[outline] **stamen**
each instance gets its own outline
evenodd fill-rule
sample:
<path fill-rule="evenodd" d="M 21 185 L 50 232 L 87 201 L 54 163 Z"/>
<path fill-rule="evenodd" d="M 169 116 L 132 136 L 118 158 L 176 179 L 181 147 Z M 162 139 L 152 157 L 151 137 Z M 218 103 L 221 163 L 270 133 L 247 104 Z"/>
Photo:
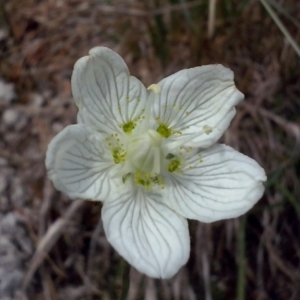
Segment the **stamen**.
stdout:
<path fill-rule="evenodd" d="M 153 167 L 151 173 L 152 174 L 158 174 L 160 173 L 161 165 L 161 160 L 160 155 L 161 157 L 160 150 L 159 148 L 154 148 L 154 152 Z"/>
<path fill-rule="evenodd" d="M 122 128 L 125 133 L 131 133 L 134 128 L 135 128 L 136 124 L 134 122 L 130 121 L 129 122 L 123 125 Z"/>
<path fill-rule="evenodd" d="M 168 167 L 168 171 L 174 173 L 172 172 L 176 172 L 179 171 L 179 167 L 181 163 L 180 162 L 179 160 L 173 160 L 169 163 Z"/>
<path fill-rule="evenodd" d="M 161 90 L 160 86 L 156 84 L 151 84 L 147 89 L 148 91 L 152 91 L 154 94 L 160 94 Z"/>
<path fill-rule="evenodd" d="M 115 164 L 119 164 L 124 162 L 126 158 L 127 154 L 125 150 L 124 151 L 124 146 L 121 142 L 120 138 L 119 138 L 118 134 L 111 134 L 110 136 L 106 137 L 106 139 L 105 140 L 108 146 L 111 151 L 113 160 Z"/>
<path fill-rule="evenodd" d="M 156 131 L 162 136 L 162 137 L 167 138 L 172 134 L 172 131 L 164 124 L 160 124 L 157 129 Z"/>
<path fill-rule="evenodd" d="M 150 190 L 151 184 L 151 176 L 150 178 L 149 174 L 138 171 L 134 175 L 134 180 L 137 185 L 145 186 L 143 187 L 148 191 Z"/>
<path fill-rule="evenodd" d="M 209 135 L 213 130 L 212 129 L 209 125 L 204 125 L 202 128 L 205 134 Z"/>
<path fill-rule="evenodd" d="M 162 189 L 164 189 L 165 183 L 163 179 L 159 176 L 158 175 L 154 176 L 151 175 L 151 174 L 138 171 L 134 173 L 133 177 L 134 181 L 136 184 L 144 187 L 146 191 L 150 191 L 152 188 L 153 184 L 157 185 Z"/>
<path fill-rule="evenodd" d="M 141 128 L 141 132 L 144 132 L 148 130 L 150 126 L 150 119 L 152 114 L 151 110 L 155 94 L 159 94 L 161 92 L 161 88 L 156 84 L 151 84 L 147 89 L 149 92 L 148 100 L 147 100 L 144 114 L 145 118 L 144 119 L 143 124 Z"/>

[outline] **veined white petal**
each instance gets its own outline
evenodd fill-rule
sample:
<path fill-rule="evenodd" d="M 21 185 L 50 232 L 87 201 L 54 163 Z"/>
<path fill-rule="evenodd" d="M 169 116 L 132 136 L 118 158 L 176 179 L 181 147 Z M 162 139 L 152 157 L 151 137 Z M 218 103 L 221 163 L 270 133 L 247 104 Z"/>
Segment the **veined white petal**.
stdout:
<path fill-rule="evenodd" d="M 121 194 L 113 200 L 105 202 L 102 211 L 102 218 L 105 232 L 108 240 L 117 251 L 123 257 L 140 272 L 155 278 L 171 278 L 187 261 L 189 256 L 190 244 L 188 226 L 186 219 L 177 214 L 162 203 L 161 194 L 147 193 L 141 189 L 129 189 L 126 193 Z"/>
<path fill-rule="evenodd" d="M 127 66 L 122 58 L 116 52 L 104 47 L 97 47 L 90 50 L 89 55 L 78 60 L 75 65 L 72 77 L 72 90 L 75 101 L 79 109 L 78 117 L 78 121 L 87 125 L 93 126 L 102 131 L 109 132 L 116 132 L 120 131 L 119 125 L 126 124 L 131 121 L 136 121 L 143 113 L 148 95 L 146 89 L 143 85 L 137 78 L 130 76 Z"/>
<path fill-rule="evenodd" d="M 264 192 L 263 182 L 267 179 L 264 170 L 260 167 L 256 161 L 236 151 L 229 146 L 217 144 L 202 151 L 198 154 L 186 160 L 181 168 L 182 174 L 171 173 L 175 176 L 168 176 L 164 197 L 168 199 L 166 203 L 171 208 L 186 218 L 195 219 L 204 222 L 211 222 L 219 220 L 237 217 L 248 211 L 260 199 Z"/>
<path fill-rule="evenodd" d="M 205 148 L 210 146 L 217 141 L 228 127 L 235 114 L 235 107 L 245 96 L 236 89 L 233 79 L 233 72 L 221 65 L 209 65 L 180 71 L 162 80 L 158 84 L 161 88 L 161 93 L 155 95 L 154 104 L 154 117 L 158 120 L 158 124 L 164 124 L 173 134 L 168 139 L 177 147 L 180 143 L 189 146 L 195 146 Z"/>
<path fill-rule="evenodd" d="M 53 182 L 56 189 L 61 191 L 66 194 L 71 198 L 78 198 L 104 201 L 108 195 L 116 191 L 118 183 L 118 179 L 113 179 L 112 176 L 116 170 L 117 166 L 113 163 L 111 152 L 105 148 L 106 144 L 101 134 L 94 131 L 82 124 L 68 126 L 52 139 L 48 147 L 46 155 L 46 167 L 48 171 L 48 175 Z"/>

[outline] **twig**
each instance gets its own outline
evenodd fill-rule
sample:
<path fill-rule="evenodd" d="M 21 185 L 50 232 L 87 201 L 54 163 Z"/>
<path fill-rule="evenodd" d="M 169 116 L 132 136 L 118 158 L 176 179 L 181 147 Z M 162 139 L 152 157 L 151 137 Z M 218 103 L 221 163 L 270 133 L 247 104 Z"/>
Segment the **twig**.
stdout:
<path fill-rule="evenodd" d="M 252 112 L 257 112 L 264 117 L 266 117 L 274 122 L 280 126 L 288 133 L 294 136 L 298 144 L 299 142 L 300 144 L 300 127 L 297 123 L 288 121 L 272 112 L 262 108 L 253 106 L 253 105 L 243 102 L 245 103 L 241 103 L 241 106 L 245 107 L 247 109 Z"/>
<path fill-rule="evenodd" d="M 45 232 L 47 215 L 51 206 L 51 200 L 53 196 L 54 192 L 54 190 L 51 183 L 49 178 L 47 176 L 44 182 L 43 197 L 43 202 L 41 206 L 39 217 L 39 238 L 41 238 L 44 234 Z"/>
<path fill-rule="evenodd" d="M 50 251 L 65 229 L 73 215 L 84 205 L 84 201 L 77 200 L 73 202 L 62 217 L 58 219 L 54 222 L 40 241 L 38 245 L 35 253 L 29 265 L 30 265 L 29 270 L 28 270 L 23 283 L 22 289 L 24 292 L 27 288 L 34 274 L 44 260 L 48 253 Z"/>
<path fill-rule="evenodd" d="M 272 261 L 277 268 L 291 280 L 291 282 L 298 283 L 300 282 L 300 276 L 297 269 L 292 267 L 291 265 L 287 264 L 287 262 L 282 260 L 280 256 L 269 240 L 265 240 L 265 245 L 268 251 L 268 253 Z"/>
<path fill-rule="evenodd" d="M 209 7 L 208 24 L 208 38 L 212 38 L 214 34 L 215 27 L 216 11 L 216 6 L 217 0 L 209 0 Z"/>
<path fill-rule="evenodd" d="M 290 15 L 287 10 L 286 10 L 279 4 L 275 1 L 273 0 L 267 0 L 270 4 L 288 19 L 292 22 L 294 23 L 294 25 L 298 27 L 299 30 L 300 28 L 300 22 L 298 22 L 298 20 Z"/>
<path fill-rule="evenodd" d="M 138 17 L 151 17 L 176 11 L 180 11 L 180 12 L 185 9 L 189 9 L 198 6 L 203 3 L 203 0 L 198 0 L 189 3 L 173 5 L 153 10 L 149 12 L 144 10 L 131 8 L 119 7 L 108 5 L 102 5 L 98 7 L 99 10 L 106 13 L 110 13 L 123 14 L 130 15 Z"/>

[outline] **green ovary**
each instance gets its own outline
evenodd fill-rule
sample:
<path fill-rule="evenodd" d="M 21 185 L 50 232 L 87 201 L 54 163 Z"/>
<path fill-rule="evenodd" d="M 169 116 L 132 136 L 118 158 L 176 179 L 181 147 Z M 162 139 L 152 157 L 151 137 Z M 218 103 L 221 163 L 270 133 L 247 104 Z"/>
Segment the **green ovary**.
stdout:
<path fill-rule="evenodd" d="M 156 131 L 162 136 L 162 137 L 167 138 L 172 134 L 172 131 L 164 124 L 160 124 Z"/>
<path fill-rule="evenodd" d="M 161 164 L 162 154 L 160 149 L 161 145 L 162 138 L 159 133 L 153 130 L 149 130 L 142 134 L 135 136 L 129 138 L 129 142 L 126 149 L 127 151 L 127 157 L 128 161 L 131 165 L 135 171 L 138 171 L 151 174 L 159 174 L 161 170 Z"/>

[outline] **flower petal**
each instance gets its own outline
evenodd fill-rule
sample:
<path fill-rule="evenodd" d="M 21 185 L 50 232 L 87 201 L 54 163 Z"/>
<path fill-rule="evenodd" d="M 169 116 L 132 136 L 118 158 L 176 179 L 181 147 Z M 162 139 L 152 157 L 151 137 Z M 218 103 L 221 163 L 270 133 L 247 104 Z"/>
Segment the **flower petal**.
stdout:
<path fill-rule="evenodd" d="M 120 131 L 119 125 L 126 124 L 131 121 L 135 121 L 143 114 L 147 97 L 147 90 L 137 78 L 130 76 L 127 66 L 122 58 L 116 52 L 104 47 L 97 47 L 90 50 L 89 55 L 78 60 L 75 65 L 72 77 L 72 90 L 75 101 L 79 109 L 78 117 L 78 121 L 87 125 L 94 126 L 99 130 L 107 132 L 113 131 L 114 132 Z"/>
<path fill-rule="evenodd" d="M 147 193 L 139 189 L 128 189 L 128 193 L 124 193 L 112 201 L 105 202 L 102 211 L 102 218 L 105 232 L 108 240 L 119 253 L 123 257 L 140 272 L 155 278 L 170 278 L 187 262 L 190 250 L 190 245 L 188 227 L 187 221 L 164 205 L 161 201 L 161 195 L 153 193 Z"/>
<path fill-rule="evenodd" d="M 71 198 L 79 198 L 103 201 L 111 193 L 116 190 L 118 181 L 111 178 L 114 170 L 115 173 L 116 166 L 113 161 L 111 154 L 105 147 L 104 139 L 101 134 L 90 129 L 83 124 L 68 126 L 56 136 L 53 139 L 50 143 L 46 155 L 46 167 L 48 171 L 48 175 L 53 182 L 56 188 L 66 194 Z"/>
<path fill-rule="evenodd" d="M 165 197 L 169 201 L 165 203 L 171 208 L 186 218 L 195 219 L 204 222 L 211 222 L 219 220 L 238 217 L 248 211 L 260 199 L 264 192 L 264 188 L 263 183 L 266 179 L 264 170 L 252 159 L 244 155 L 225 145 L 216 144 L 214 146 L 204 150 L 199 154 L 187 159 L 182 168 L 182 174 L 174 173 L 174 176 L 168 176 L 168 184 L 166 181 Z"/>
<path fill-rule="evenodd" d="M 187 146 L 195 146 L 205 148 L 210 146 L 217 141 L 228 127 L 235 114 L 234 106 L 238 104 L 245 96 L 236 89 L 233 79 L 233 73 L 230 69 L 226 68 L 221 65 L 209 65 L 180 71 L 162 80 L 158 84 L 161 88 L 161 93 L 155 95 L 154 106 L 154 117 L 158 120 L 158 124 L 165 124 L 174 134 L 169 137 L 170 142 L 174 142 L 176 146 L 183 144 Z"/>

